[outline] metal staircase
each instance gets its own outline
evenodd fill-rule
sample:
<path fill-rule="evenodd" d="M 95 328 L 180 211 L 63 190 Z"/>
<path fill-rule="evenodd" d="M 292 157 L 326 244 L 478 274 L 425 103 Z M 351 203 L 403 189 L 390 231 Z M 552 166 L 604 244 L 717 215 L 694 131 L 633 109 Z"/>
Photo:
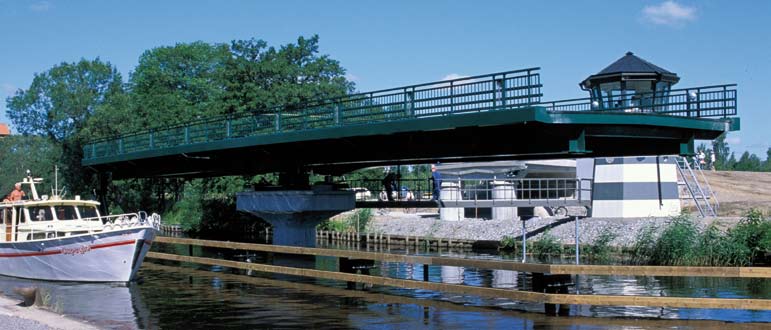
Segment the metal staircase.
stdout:
<path fill-rule="evenodd" d="M 678 185 L 685 187 L 688 195 L 685 197 L 692 199 L 701 217 L 710 216 L 717 216 L 719 206 L 719 202 L 700 166 L 691 166 L 686 157 L 677 157 L 676 159 L 679 177 L 682 181 L 678 181 Z"/>

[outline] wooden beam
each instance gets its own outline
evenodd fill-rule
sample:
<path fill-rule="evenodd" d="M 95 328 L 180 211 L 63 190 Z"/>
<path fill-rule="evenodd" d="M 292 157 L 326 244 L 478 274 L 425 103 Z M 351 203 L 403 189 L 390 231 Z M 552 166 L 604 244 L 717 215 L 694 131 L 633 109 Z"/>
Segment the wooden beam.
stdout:
<path fill-rule="evenodd" d="M 701 277 L 752 278 L 771 278 L 771 268 L 767 267 L 695 267 L 673 266 L 637 266 L 615 265 L 578 265 L 525 263 L 503 260 L 485 260 L 465 258 L 420 256 L 375 252 L 287 246 L 194 239 L 170 237 L 157 237 L 155 241 L 161 243 L 192 245 L 219 248 L 291 254 L 340 257 L 355 259 L 364 259 L 391 262 L 465 267 L 558 274 L 616 275 L 633 276 L 678 276 Z"/>
<path fill-rule="evenodd" d="M 149 252 L 146 257 L 157 259 L 226 267 L 264 272 L 351 282 L 411 289 L 419 289 L 471 295 L 501 298 L 538 303 L 594 305 L 617 306 L 642 306 L 684 308 L 741 309 L 752 310 L 771 310 L 771 299 L 700 298 L 682 297 L 587 295 L 554 294 L 472 286 L 390 278 L 377 276 L 343 273 L 319 270 L 242 262 L 209 258 L 186 256 L 153 252 Z"/>

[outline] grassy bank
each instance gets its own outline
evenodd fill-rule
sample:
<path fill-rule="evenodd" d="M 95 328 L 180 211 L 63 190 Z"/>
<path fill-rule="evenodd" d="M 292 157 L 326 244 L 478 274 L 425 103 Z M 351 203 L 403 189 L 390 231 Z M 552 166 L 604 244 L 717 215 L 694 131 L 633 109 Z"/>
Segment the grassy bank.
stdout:
<path fill-rule="evenodd" d="M 682 215 L 672 218 L 662 226 L 648 226 L 639 232 L 632 247 L 621 249 L 609 245 L 617 235 L 606 228 L 592 244 L 580 245 L 582 257 L 594 263 L 628 263 L 640 265 L 703 266 L 754 266 L 771 264 L 771 221 L 759 210 L 753 209 L 745 213 L 737 225 L 732 228 L 724 228 L 715 222 L 701 229 L 690 215 Z M 537 239 L 527 241 L 527 251 L 540 260 L 548 260 L 555 257 L 572 256 L 575 252 L 575 247 L 571 245 L 562 245 L 556 237 L 547 232 Z M 500 244 L 502 250 L 511 253 L 521 253 L 521 241 L 514 237 L 505 237 Z"/>

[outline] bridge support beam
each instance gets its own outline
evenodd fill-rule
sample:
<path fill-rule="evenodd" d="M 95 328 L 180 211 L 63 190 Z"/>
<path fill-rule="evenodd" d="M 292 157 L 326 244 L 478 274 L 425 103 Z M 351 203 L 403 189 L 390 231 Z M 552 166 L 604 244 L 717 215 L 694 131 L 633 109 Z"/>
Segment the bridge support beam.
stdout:
<path fill-rule="evenodd" d="M 270 223 L 273 227 L 273 244 L 278 245 L 300 246 L 309 247 L 315 246 L 316 238 L 316 226 L 320 223 L 339 213 L 355 208 L 355 200 L 354 193 L 350 191 L 336 191 L 327 186 L 322 186 L 307 190 L 253 191 L 237 193 L 237 210 L 250 213 Z"/>

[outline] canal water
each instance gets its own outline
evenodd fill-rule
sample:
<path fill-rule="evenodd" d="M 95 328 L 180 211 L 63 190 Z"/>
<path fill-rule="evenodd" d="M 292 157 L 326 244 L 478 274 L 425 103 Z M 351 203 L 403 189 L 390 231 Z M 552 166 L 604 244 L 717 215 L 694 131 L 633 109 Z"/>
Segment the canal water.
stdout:
<path fill-rule="evenodd" d="M 251 272 L 214 266 L 205 266 L 147 259 L 141 270 L 139 281 L 125 285 L 46 282 L 0 277 L 0 291 L 12 296 L 13 288 L 35 286 L 40 288 L 40 302 L 46 308 L 109 329 L 231 329 L 290 328 L 335 329 L 594 329 L 724 329 L 728 327 L 771 329 L 771 312 L 763 311 L 584 306 L 571 306 L 570 316 L 553 317 L 542 315 L 543 305 L 421 290 L 358 286 L 356 290 L 349 290 L 344 282 Z M 771 283 L 767 280 L 611 276 L 580 276 L 576 288 L 580 293 L 698 297 L 771 298 Z M 430 281 L 521 290 L 529 289 L 530 278 L 525 274 L 511 271 L 478 269 L 444 266 L 429 266 Z M 336 271 L 336 259 L 325 257 L 302 257 L 194 247 L 193 255 Z M 392 263 L 376 263 L 371 274 L 398 278 L 423 280 L 421 265 Z M 188 254 L 187 246 L 154 244 L 154 251 Z M 477 258 L 501 258 L 494 255 L 464 253 Z M 460 253 L 442 252 L 447 255 Z"/>

